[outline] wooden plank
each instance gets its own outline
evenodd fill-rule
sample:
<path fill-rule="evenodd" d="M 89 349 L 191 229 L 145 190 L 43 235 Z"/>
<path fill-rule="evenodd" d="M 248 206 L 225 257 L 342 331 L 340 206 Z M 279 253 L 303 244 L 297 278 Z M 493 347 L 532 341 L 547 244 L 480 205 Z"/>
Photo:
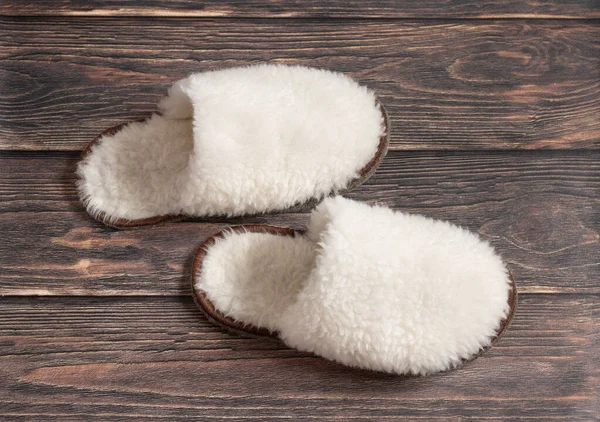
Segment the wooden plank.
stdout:
<path fill-rule="evenodd" d="M 67 2 L 59 0 L 45 1 L 41 7 L 39 2 L 31 0 L 5 0 L 0 5 L 0 15 L 27 16 L 117 16 L 186 17 L 222 17 L 297 18 L 301 17 L 338 18 L 415 18 L 419 19 L 442 18 L 527 18 L 531 19 L 544 18 L 556 18 L 587 19 L 600 17 L 599 5 L 593 0 L 584 0 L 531 2 L 519 0 L 502 1 L 498 0 L 449 2 L 442 0 L 408 0 L 404 1 L 384 0 L 347 0 L 342 2 L 330 0 L 311 1 L 247 0 L 228 1 L 222 0 L 201 1 L 179 0 L 166 2 L 157 0 L 120 0 L 108 2 L 95 0 L 91 1 L 71 0 Z"/>
<path fill-rule="evenodd" d="M 368 182 L 347 196 L 358 200 L 382 203 L 394 208 L 435 218 L 448 220 L 476 231 L 491 242 L 505 258 L 522 292 L 600 292 L 600 217 L 600 151 L 511 151 L 491 153 L 415 152 L 394 151 L 389 153 L 376 173 Z M 303 227 L 309 218 L 306 213 L 269 215 L 212 222 L 189 222 L 132 231 L 116 231 L 105 227 L 89 218 L 79 203 L 75 187 L 74 169 L 77 155 L 70 153 L 6 153 L 1 155 L 0 178 L 0 246 L 0 295 L 188 295 L 191 259 L 196 249 L 206 238 L 229 225 L 253 222 Z"/>
<path fill-rule="evenodd" d="M 0 150 L 81 150 L 100 131 L 119 123 L 147 116 L 172 82 L 192 72 L 262 62 L 310 65 L 345 72 L 377 91 L 392 120 L 392 149 L 471 149 L 600 148 L 600 33 L 597 21 L 477 21 L 473 22 L 334 20 L 226 20 L 106 18 L 0 18 L 0 79 Z"/>
<path fill-rule="evenodd" d="M 498 344 L 482 357 L 457 370 L 430 377 L 400 377 L 350 369 L 311 355 L 294 351 L 269 340 L 241 338 L 224 333 L 204 319 L 190 298 L 4 298 L 0 311 L 0 413 L 2 420 L 96 420 L 129 420 L 135 418 L 163 420 L 197 417 L 207 420 L 226 418 L 237 420 L 312 420 L 334 418 L 345 420 L 374 418 L 378 420 L 409 416 L 413 419 L 444 420 L 465 417 L 481 420 L 502 420 L 533 417 L 548 420 L 592 420 L 600 415 L 598 405 L 600 297 L 594 296 L 557 295 L 522 295 L 518 312 L 512 326 Z"/>

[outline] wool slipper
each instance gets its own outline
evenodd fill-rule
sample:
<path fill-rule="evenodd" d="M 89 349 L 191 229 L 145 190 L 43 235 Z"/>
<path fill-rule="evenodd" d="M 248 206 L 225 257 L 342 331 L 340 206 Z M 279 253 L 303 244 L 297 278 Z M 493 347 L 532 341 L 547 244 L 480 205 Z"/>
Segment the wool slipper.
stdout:
<path fill-rule="evenodd" d="M 389 138 L 388 120 L 384 109 L 373 92 L 340 73 L 298 66 L 258 65 L 194 74 L 175 83 L 159 104 L 160 114 L 154 114 L 146 120 L 120 125 L 106 130 L 87 146 L 78 165 L 78 191 L 88 213 L 105 224 L 122 228 L 153 224 L 190 217 L 216 217 L 249 215 L 311 207 L 324 197 L 356 187 L 370 177 L 386 154 Z"/>
<path fill-rule="evenodd" d="M 290 347 L 309 352 L 354 367 L 399 374 L 428 374 L 453 368 L 478 356 L 490 347 L 507 328 L 516 309 L 516 288 L 502 261 L 489 244 L 470 232 L 446 222 L 398 212 L 379 206 L 373 207 L 338 196 L 326 199 L 313 211 L 307 232 L 265 225 L 246 225 L 233 227 L 210 238 L 201 246 L 195 258 L 192 279 L 193 295 L 200 308 L 211 321 L 236 333 L 277 338 Z"/>

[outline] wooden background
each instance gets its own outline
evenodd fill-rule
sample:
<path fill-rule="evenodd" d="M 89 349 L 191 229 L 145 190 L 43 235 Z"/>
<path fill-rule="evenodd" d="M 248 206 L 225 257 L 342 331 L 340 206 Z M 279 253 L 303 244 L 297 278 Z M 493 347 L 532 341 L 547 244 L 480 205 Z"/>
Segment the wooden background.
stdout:
<path fill-rule="evenodd" d="M 598 0 L 482 0 L 242 1 L 1 1 L 0 10 L 0 421 L 201 420 L 350 420 L 406 418 L 436 420 L 483 419 L 596 420 L 600 417 L 600 10 Z M 392 124 L 392 148 L 374 178 L 348 196 L 451 221 L 476 231 L 502 252 L 521 292 L 514 324 L 500 343 L 483 357 L 455 371 L 426 378 L 405 378 L 352 370 L 268 341 L 233 337 L 210 325 L 193 305 L 188 286 L 192 254 L 205 238 L 239 219 L 213 224 L 190 222 L 132 231 L 113 231 L 89 219 L 77 199 L 73 171 L 79 152 L 97 133 L 112 125 L 147 116 L 172 82 L 191 72 L 264 61 L 317 66 L 345 72 L 376 90 L 389 111 Z M 308 214 L 298 212 L 243 220 L 303 227 Z"/>

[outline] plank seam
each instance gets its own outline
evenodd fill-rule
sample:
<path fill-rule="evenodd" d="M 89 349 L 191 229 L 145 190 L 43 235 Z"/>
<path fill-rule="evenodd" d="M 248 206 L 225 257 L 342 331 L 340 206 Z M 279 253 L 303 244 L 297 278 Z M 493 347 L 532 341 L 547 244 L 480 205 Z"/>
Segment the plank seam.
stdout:
<path fill-rule="evenodd" d="M 275 15 L 271 16 L 257 15 L 235 17 L 229 16 L 201 16 L 190 14 L 175 15 L 167 14 L 163 15 L 157 14 L 34 14 L 22 15 L 0 14 L 0 19 L 30 20 L 39 19 L 57 20 L 58 18 L 67 19 L 120 19 L 169 20 L 184 20 L 232 22 L 250 22 L 271 21 L 328 22 L 349 22 L 353 21 L 362 22 L 374 21 L 378 22 L 429 23 L 433 22 L 448 23 L 462 23 L 466 21 L 470 23 L 487 23 L 495 21 L 529 21 L 562 22 L 571 21 L 579 24 L 584 23 L 595 24 L 600 23 L 600 14 L 596 17 L 559 17 L 547 15 L 523 16 L 459 17 L 449 17 L 445 18 L 439 17 L 382 17 L 372 16 L 368 17 L 354 16 L 345 17 L 335 16 L 295 16 Z"/>

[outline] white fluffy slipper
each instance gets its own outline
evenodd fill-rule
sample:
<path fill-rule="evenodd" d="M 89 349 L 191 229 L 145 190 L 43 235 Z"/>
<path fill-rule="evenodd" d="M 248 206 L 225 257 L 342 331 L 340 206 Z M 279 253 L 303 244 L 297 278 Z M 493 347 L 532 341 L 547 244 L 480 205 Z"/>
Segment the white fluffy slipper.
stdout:
<path fill-rule="evenodd" d="M 217 234 L 204 243 L 196 255 L 193 272 L 193 290 L 196 301 L 210 320 L 235 332 L 276 337 L 291 347 L 310 352 L 350 366 L 399 374 L 428 374 L 449 369 L 474 358 L 490 347 L 506 329 L 516 308 L 516 288 L 502 261 L 489 244 L 470 232 L 449 223 L 356 202 L 338 196 L 326 199 L 313 211 L 307 232 L 264 225 L 237 226 Z"/>
<path fill-rule="evenodd" d="M 90 143 L 84 152 L 77 169 L 79 194 L 88 212 L 96 219 L 115 227 L 131 227 L 190 217 L 235 216 L 280 211 L 316 203 L 325 196 L 358 186 L 372 174 L 387 151 L 389 130 L 385 111 L 373 92 L 340 73 L 298 66 L 259 65 L 194 74 L 175 83 L 159 105 L 160 112 L 141 122 L 133 122 L 108 129 Z"/>

